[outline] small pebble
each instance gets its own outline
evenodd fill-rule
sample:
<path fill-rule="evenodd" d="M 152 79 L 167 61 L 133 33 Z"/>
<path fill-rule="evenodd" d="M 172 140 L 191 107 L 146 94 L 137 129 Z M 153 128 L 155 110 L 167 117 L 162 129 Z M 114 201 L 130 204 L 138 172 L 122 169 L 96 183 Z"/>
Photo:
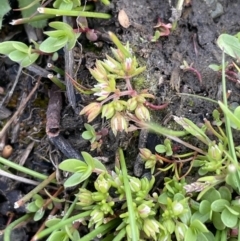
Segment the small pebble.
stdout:
<path fill-rule="evenodd" d="M 6 145 L 3 149 L 2 153 L 2 157 L 7 158 L 9 158 L 11 155 L 13 151 L 13 149 L 11 145 Z"/>

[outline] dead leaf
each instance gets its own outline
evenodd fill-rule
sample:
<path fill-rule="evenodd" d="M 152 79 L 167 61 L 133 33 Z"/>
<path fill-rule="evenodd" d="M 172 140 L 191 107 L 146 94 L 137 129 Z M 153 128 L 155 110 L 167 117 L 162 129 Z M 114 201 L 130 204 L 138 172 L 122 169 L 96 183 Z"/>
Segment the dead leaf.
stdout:
<path fill-rule="evenodd" d="M 121 26 L 125 28 L 127 28 L 131 25 L 130 24 L 129 18 L 126 13 L 123 9 L 121 11 L 120 9 L 118 16 L 118 20 Z"/>

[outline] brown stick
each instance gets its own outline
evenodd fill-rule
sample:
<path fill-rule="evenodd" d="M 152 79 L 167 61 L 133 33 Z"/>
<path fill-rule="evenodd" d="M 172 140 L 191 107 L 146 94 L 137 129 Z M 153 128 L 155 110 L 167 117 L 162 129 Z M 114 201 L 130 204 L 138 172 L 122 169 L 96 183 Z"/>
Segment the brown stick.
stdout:
<path fill-rule="evenodd" d="M 54 137 L 59 135 L 60 129 L 60 114 L 62 107 L 62 96 L 59 88 L 55 85 L 53 85 L 50 91 L 50 97 L 47 110 L 47 115 L 46 132 L 49 138 L 50 137 Z"/>

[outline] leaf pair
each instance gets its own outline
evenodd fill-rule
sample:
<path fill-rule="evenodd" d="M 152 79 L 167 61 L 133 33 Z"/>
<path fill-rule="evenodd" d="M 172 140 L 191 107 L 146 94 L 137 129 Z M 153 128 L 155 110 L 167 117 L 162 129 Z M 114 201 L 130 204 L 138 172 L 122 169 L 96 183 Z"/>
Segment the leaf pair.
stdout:
<path fill-rule="evenodd" d="M 15 41 L 5 41 L 7 42 L 0 43 L 0 53 L 8 56 L 11 60 L 16 62 L 20 64 L 22 67 L 26 67 L 30 65 L 36 61 L 39 56 L 39 53 L 33 52 L 31 46 L 27 46 L 27 45 L 21 42 Z"/>
<path fill-rule="evenodd" d="M 61 170 L 74 173 L 73 175 L 68 178 L 64 184 L 65 187 L 71 187 L 76 185 L 82 182 L 88 178 L 94 171 L 106 171 L 106 169 L 102 163 L 96 159 L 86 152 L 82 152 L 82 156 L 83 156 L 85 162 L 75 159 L 68 159 L 60 163 L 59 167 Z"/>
<path fill-rule="evenodd" d="M 57 29 L 56 30 L 44 32 L 45 34 L 49 36 L 47 39 L 42 42 L 39 48 L 42 52 L 48 53 L 52 53 L 57 51 L 62 48 L 66 45 L 68 50 L 72 49 L 75 45 L 77 40 L 80 35 L 80 33 L 75 33 L 71 26 L 65 23 L 61 22 L 50 22 L 49 26 L 55 29 Z"/>

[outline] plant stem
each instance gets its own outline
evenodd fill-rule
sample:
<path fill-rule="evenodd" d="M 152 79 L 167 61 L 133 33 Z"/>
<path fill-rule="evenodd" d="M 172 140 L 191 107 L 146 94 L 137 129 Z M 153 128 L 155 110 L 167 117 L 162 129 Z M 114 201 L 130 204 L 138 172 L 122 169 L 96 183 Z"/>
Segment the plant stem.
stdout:
<path fill-rule="evenodd" d="M 116 227 L 119 223 L 120 219 L 114 219 L 105 224 L 100 226 L 83 237 L 79 240 L 77 241 L 90 241 L 94 239 L 94 237 L 95 237 L 100 234 L 103 235 L 111 230 L 116 228 Z"/>
<path fill-rule="evenodd" d="M 62 219 L 62 221 L 66 220 L 71 214 L 73 211 L 78 200 L 78 196 L 77 198 L 76 196 L 73 202 L 67 211 Z"/>
<path fill-rule="evenodd" d="M 125 57 L 131 57 L 131 55 L 129 51 L 124 47 L 115 34 L 111 32 L 109 32 L 109 35 L 111 39 L 116 46 L 122 53 Z"/>
<path fill-rule="evenodd" d="M 181 97 L 181 95 L 186 96 L 188 96 L 196 98 L 203 99 L 207 101 L 212 102 L 216 104 L 218 104 L 218 102 L 210 98 L 202 96 L 198 96 L 193 94 L 183 93 L 179 93 L 176 95 L 180 95 Z"/>
<path fill-rule="evenodd" d="M 34 171 L 22 166 L 15 163 L 11 161 L 5 159 L 1 157 L 0 158 L 0 163 L 1 163 L 7 166 L 16 170 L 24 173 L 36 178 L 43 180 L 47 178 L 47 176 Z"/>
<path fill-rule="evenodd" d="M 124 187 L 126 195 L 127 205 L 128 209 L 129 221 L 132 239 L 132 241 L 139 241 L 139 231 L 137 227 L 135 214 L 134 209 L 135 208 L 133 204 L 132 194 L 131 191 L 128 178 L 127 169 L 124 156 L 123 153 L 123 151 L 120 147 L 118 151 L 119 155 L 119 158 L 122 172 L 123 178 Z"/>
<path fill-rule="evenodd" d="M 120 241 L 125 237 L 126 233 L 126 229 L 125 228 L 121 229 L 121 230 L 115 237 L 112 241 Z"/>
<path fill-rule="evenodd" d="M 224 141 L 224 137 L 219 134 L 212 126 L 210 122 L 211 121 L 208 121 L 205 117 L 204 120 L 205 124 L 210 131 L 219 139 L 223 141 Z"/>
<path fill-rule="evenodd" d="M 173 136 L 178 137 L 185 136 L 189 134 L 187 131 L 178 131 L 170 130 L 159 125 L 154 123 L 147 123 L 146 126 L 150 131 L 166 136 Z"/>
<path fill-rule="evenodd" d="M 4 241 L 11 241 L 10 237 L 12 229 L 13 229 L 18 225 L 24 221 L 25 221 L 31 217 L 33 215 L 29 214 L 27 214 L 25 215 L 11 223 L 12 224 L 8 225 L 4 231 Z"/>
<path fill-rule="evenodd" d="M 65 16 L 86 17 L 107 19 L 111 18 L 111 16 L 110 14 L 95 12 L 88 12 L 80 11 L 68 10 L 64 10 L 48 8 L 42 8 L 42 7 L 37 9 L 39 13 L 45 14 L 49 14 L 59 16 Z"/>
<path fill-rule="evenodd" d="M 47 15 L 38 15 L 31 17 L 26 18 L 22 18 L 14 20 L 13 20 L 9 23 L 12 25 L 17 25 L 29 23 L 36 21 L 39 21 L 47 19 L 54 18 L 57 16 L 53 15 L 49 15 L 45 14 Z"/>
<path fill-rule="evenodd" d="M 45 187 L 54 179 L 55 179 L 56 175 L 56 172 L 53 172 L 49 177 L 37 186 L 35 188 L 22 198 L 16 202 L 14 204 L 14 208 L 18 208 L 24 204 L 25 203 L 32 198 L 32 196 L 39 192 L 41 190 Z"/>
<path fill-rule="evenodd" d="M 47 66 L 48 68 L 54 71 L 62 76 L 64 76 L 65 73 L 63 69 L 57 67 L 51 63 L 48 63 Z"/>
<path fill-rule="evenodd" d="M 62 90 L 66 90 L 66 86 L 60 81 L 62 80 L 60 80 L 55 76 L 52 74 L 48 74 L 48 76 L 47 77 L 55 84 Z"/>
<path fill-rule="evenodd" d="M 92 211 L 88 211 L 81 213 L 77 215 L 73 216 L 70 218 L 64 220 L 44 230 L 38 234 L 35 235 L 32 240 L 35 241 L 40 239 L 46 236 L 54 231 L 56 231 L 65 226 L 66 225 L 70 224 L 75 221 L 82 218 L 89 216 Z"/>
<path fill-rule="evenodd" d="M 230 154 L 233 160 L 235 165 L 238 166 L 238 163 L 235 151 L 235 148 L 233 140 L 232 132 L 231 127 L 230 120 L 226 114 L 224 114 L 225 119 L 226 131 L 227 136 L 228 140 L 228 145 Z M 226 89 L 226 85 L 225 68 L 225 55 L 223 50 L 222 55 L 222 84 L 223 98 L 223 102 L 226 107 L 228 107 L 227 98 L 226 92 L 227 93 Z"/>

